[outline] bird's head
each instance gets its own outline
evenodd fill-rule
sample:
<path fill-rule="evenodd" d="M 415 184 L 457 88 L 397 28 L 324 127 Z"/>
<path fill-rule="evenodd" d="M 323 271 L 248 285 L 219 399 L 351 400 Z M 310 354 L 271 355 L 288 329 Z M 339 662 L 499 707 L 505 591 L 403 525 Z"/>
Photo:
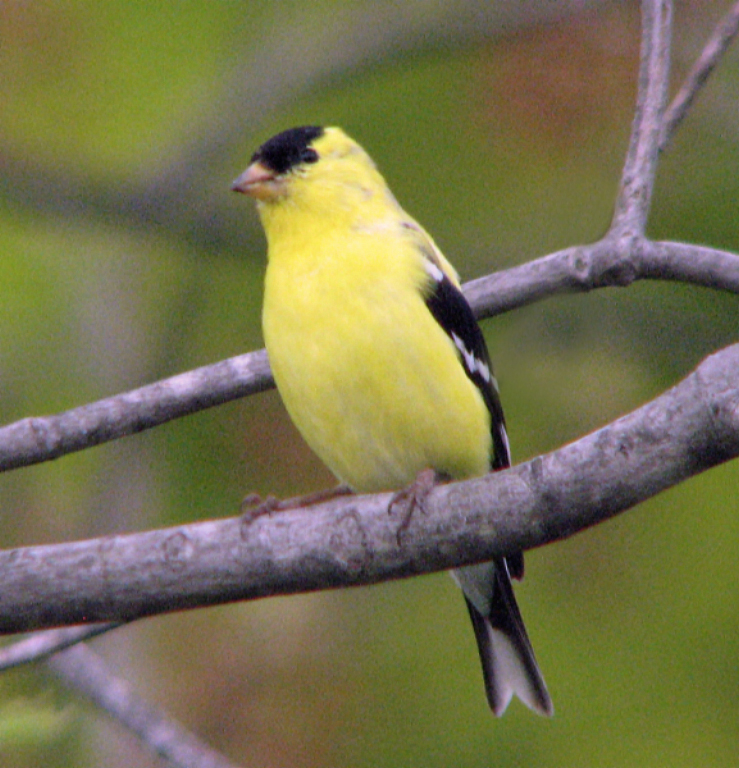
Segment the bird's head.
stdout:
<path fill-rule="evenodd" d="M 374 198 L 376 202 L 388 203 L 392 198 L 382 177 L 366 152 L 340 129 L 335 127 L 304 126 L 290 129 L 276 135 L 260 146 L 251 158 L 250 165 L 232 184 L 232 189 L 256 198 L 263 213 L 288 201 L 297 207 L 336 212 L 359 202 L 365 204 Z"/>

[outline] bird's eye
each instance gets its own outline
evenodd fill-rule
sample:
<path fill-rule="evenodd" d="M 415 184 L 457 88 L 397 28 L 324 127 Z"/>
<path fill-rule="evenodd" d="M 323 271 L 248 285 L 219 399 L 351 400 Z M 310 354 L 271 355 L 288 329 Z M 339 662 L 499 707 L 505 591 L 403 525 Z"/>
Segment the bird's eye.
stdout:
<path fill-rule="evenodd" d="M 318 161 L 319 157 L 318 153 L 314 149 L 306 148 L 303 152 L 301 156 L 301 160 L 305 163 L 314 163 Z"/>

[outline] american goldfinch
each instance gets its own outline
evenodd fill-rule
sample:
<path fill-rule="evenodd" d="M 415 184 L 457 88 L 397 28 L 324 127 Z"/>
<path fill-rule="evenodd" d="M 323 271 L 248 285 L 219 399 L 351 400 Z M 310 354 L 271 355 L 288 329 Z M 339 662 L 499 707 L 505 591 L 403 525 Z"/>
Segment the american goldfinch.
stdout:
<path fill-rule="evenodd" d="M 469 478 L 511 465 L 501 404 L 483 336 L 462 293 L 457 274 L 422 227 L 399 206 L 368 154 L 339 128 L 310 126 L 290 129 L 271 138 L 254 153 L 247 169 L 231 187 L 255 198 L 267 239 L 268 255 L 263 312 L 263 332 L 276 384 L 289 414 L 306 441 L 339 480 L 358 493 L 403 489 L 429 468 L 446 480 Z M 495 714 L 502 715 L 514 693 L 537 713 L 552 715 L 552 702 L 534 656 L 509 580 L 523 575 L 522 554 L 452 571 L 465 596 L 479 648 L 488 703 Z"/>

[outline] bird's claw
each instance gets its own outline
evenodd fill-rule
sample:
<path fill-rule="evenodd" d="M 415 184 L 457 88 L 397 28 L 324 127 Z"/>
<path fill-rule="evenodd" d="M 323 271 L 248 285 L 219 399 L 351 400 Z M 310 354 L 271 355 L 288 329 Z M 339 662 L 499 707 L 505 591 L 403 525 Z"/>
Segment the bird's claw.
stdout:
<path fill-rule="evenodd" d="M 426 510 L 425 505 L 428 497 L 438 481 L 437 473 L 432 469 L 425 469 L 420 472 L 412 483 L 394 494 L 388 505 L 388 514 L 392 516 L 398 509 L 400 516 L 400 522 L 396 531 L 397 545 L 401 544 L 402 536 L 409 527 L 415 510 L 419 509 L 424 514 Z"/>
<path fill-rule="evenodd" d="M 270 495 L 263 499 L 257 493 L 251 493 L 244 497 L 240 505 L 240 518 L 242 535 L 254 521 L 260 517 L 271 514 L 277 511 L 282 511 L 309 506 L 329 500 L 338 496 L 349 494 L 353 492 L 345 485 L 340 485 L 333 488 L 287 499 L 281 500 L 274 496 Z"/>
<path fill-rule="evenodd" d="M 251 493 L 244 497 L 241 502 L 239 509 L 242 529 L 248 527 L 258 518 L 271 513 L 280 507 L 281 502 L 277 497 L 270 495 L 263 499 L 257 493 Z"/>

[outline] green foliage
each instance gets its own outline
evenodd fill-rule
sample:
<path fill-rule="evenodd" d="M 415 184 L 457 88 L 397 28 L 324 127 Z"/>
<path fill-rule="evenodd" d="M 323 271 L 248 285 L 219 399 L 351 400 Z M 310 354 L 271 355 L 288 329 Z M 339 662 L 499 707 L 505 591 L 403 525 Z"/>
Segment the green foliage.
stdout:
<path fill-rule="evenodd" d="M 328 1 L 309 14 L 296 3 L 0 3 L 0 150 L 14 162 L 0 165 L 0 416 L 3 424 L 30 415 L 60 411 L 261 346 L 259 324 L 264 244 L 247 201 L 233 199 L 228 187 L 258 144 L 279 129 L 310 122 L 341 124 L 371 152 L 402 204 L 426 226 L 466 279 L 600 236 L 608 222 L 633 109 L 639 16 L 629 5 L 464 46 L 423 46 L 283 92 L 279 83 L 290 75 L 290 49 L 260 111 L 228 100 L 237 74 L 261 84 L 260 53 L 293 30 L 303 43 L 326 28 L 338 10 Z M 442 576 L 357 590 L 269 601 L 158 619 L 127 630 L 123 640 L 101 640 L 141 663 L 137 686 L 241 764 L 433 766 L 724 766 L 735 761 L 739 680 L 736 492 L 739 470 L 735 463 L 694 479 L 606 525 L 529 555 L 527 577 L 517 593 L 558 713 L 547 723 L 515 704 L 502 721 L 494 721 L 486 710 L 473 641 L 459 594 Z M 143 435 L 0 477 L 0 533 L 5 546 L 55 541 L 232 514 L 246 492 L 297 494 L 332 482 L 297 437 L 273 392 L 181 420 Z M 641 404 L 682 377 L 706 354 L 736 339 L 739 301 L 713 291 L 664 283 L 546 301 L 485 323 L 518 461 L 556 447 Z M 661 169 L 649 234 L 739 250 L 737 223 L 739 137 L 733 127 L 737 64 L 721 69 L 671 147 Z M 0 690 L 0 752 L 5 766 L 70 765 L 98 765 L 102 737 L 111 752 L 129 750 L 92 716 L 82 733 L 69 705 L 46 697 L 49 676 L 11 672 Z M 204 165 L 183 185 L 160 177 L 181 159 Z M 227 138 L 206 159 L 189 151 L 210 135 Z M 705 3 L 691 21 L 700 40 L 710 30 Z M 148 188 L 159 194 L 130 210 L 131 196 Z M 676 34 L 678 69 L 685 67 L 681 26 Z M 221 128 L 243 123 L 238 139 Z M 305 12 L 305 26 L 295 30 L 290 21 Z M 129 764 L 149 765 L 139 753 Z"/>

